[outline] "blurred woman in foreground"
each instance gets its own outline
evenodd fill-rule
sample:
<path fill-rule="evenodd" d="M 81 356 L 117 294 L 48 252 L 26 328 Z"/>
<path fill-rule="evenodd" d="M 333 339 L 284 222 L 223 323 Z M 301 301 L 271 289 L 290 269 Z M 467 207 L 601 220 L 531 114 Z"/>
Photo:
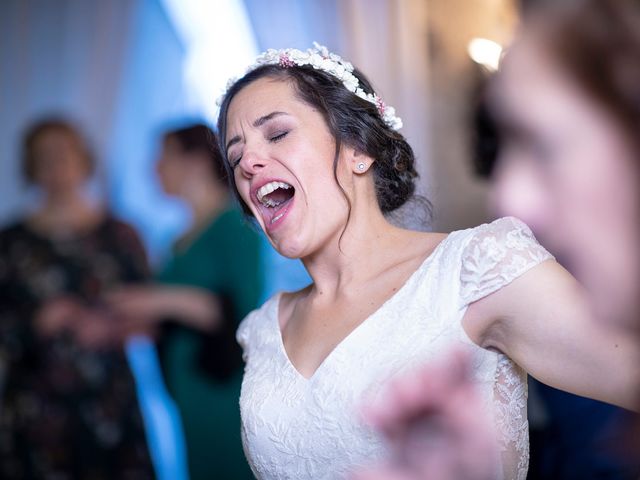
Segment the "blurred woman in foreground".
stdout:
<path fill-rule="evenodd" d="M 494 112 L 502 131 L 502 147 L 496 181 L 495 198 L 499 211 L 517 215 L 529 223 L 540 238 L 561 259 L 589 290 L 591 302 L 599 320 L 630 331 L 638 331 L 640 272 L 640 194 L 640 4 L 632 0 L 576 0 L 551 5 L 532 12 L 524 30 L 508 55 L 494 88 Z"/>
<path fill-rule="evenodd" d="M 640 148 L 640 4 L 631 0 L 578 0 L 566 2 L 551 2 L 534 10 L 527 19 L 518 39 L 509 52 L 493 87 L 492 105 L 501 130 L 501 151 L 494 199 L 500 213 L 516 215 L 529 224 L 540 239 L 577 277 L 587 288 L 595 320 L 632 335 L 638 335 L 640 268 L 640 224 L 639 165 Z M 452 363 L 434 367 L 394 384 L 385 399 L 370 410 L 369 417 L 386 435 L 396 451 L 404 453 L 398 458 L 413 459 L 388 465 L 386 470 L 363 475 L 362 478 L 410 479 L 423 478 L 451 478 L 486 479 L 482 464 L 484 422 L 466 422 L 460 411 L 446 407 L 449 399 L 467 395 L 471 387 L 468 376 L 451 373 Z M 440 429 L 433 437 L 434 429 L 423 429 L 426 419 L 440 418 Z M 442 455 L 442 450 L 458 454 Z"/>

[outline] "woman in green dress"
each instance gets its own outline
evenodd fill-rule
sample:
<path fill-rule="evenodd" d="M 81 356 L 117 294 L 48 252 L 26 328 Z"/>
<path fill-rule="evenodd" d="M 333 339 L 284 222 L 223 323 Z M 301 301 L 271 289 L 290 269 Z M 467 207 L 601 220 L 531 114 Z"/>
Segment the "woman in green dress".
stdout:
<path fill-rule="evenodd" d="M 122 289 L 109 296 L 109 302 L 130 325 L 132 330 L 156 331 L 162 364 L 168 388 L 179 408 L 185 434 L 190 477 L 194 480 L 218 478 L 233 479 L 252 478 L 242 450 L 238 401 L 242 374 L 241 351 L 235 340 L 235 330 L 241 319 L 257 305 L 262 293 L 262 277 L 260 256 L 261 240 L 257 232 L 247 225 L 241 213 L 232 203 L 214 133 L 203 124 L 167 132 L 163 138 L 158 173 L 165 193 L 183 198 L 193 212 L 191 227 L 174 245 L 173 255 L 161 271 L 155 284 Z"/>

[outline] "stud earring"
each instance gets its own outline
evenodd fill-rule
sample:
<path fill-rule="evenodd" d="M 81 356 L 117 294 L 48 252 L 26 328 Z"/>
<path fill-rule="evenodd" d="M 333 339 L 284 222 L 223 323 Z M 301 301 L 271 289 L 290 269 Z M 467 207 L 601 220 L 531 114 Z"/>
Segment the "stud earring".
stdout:
<path fill-rule="evenodd" d="M 364 171 L 366 166 L 364 162 L 361 162 L 357 164 L 357 169 L 359 172 L 363 172 Z"/>

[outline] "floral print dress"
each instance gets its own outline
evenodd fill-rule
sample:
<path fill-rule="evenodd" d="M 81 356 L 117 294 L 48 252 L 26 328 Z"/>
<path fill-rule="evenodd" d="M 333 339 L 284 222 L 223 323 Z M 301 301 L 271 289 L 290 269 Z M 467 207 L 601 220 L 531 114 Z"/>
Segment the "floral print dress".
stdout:
<path fill-rule="evenodd" d="M 47 338 L 35 333 L 34 316 L 47 301 L 66 296 L 92 307 L 99 306 L 100 295 L 108 289 L 126 282 L 139 282 L 148 276 L 145 253 L 137 236 L 131 227 L 107 215 L 90 231 L 54 239 L 38 233 L 25 222 L 13 224 L 0 232 L 0 479 L 81 479 L 85 480 L 120 479 L 150 479 L 154 477 L 137 401 L 134 381 L 121 346 L 94 348 L 83 347 L 68 330 Z"/>

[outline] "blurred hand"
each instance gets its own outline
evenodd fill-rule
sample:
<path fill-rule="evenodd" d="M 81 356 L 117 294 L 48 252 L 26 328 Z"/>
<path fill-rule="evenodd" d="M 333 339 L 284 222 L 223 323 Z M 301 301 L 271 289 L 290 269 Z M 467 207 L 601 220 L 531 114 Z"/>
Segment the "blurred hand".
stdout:
<path fill-rule="evenodd" d="M 496 437 L 483 406 L 481 397 L 471 378 L 470 360 L 467 354 L 456 350 L 441 361 L 427 366 L 414 373 L 393 381 L 379 400 L 365 409 L 365 419 L 385 436 L 390 446 L 391 456 L 388 462 L 366 471 L 356 472 L 351 480 L 488 480 L 497 478 L 496 465 L 498 451 Z"/>
<path fill-rule="evenodd" d="M 37 312 L 34 319 L 34 327 L 37 333 L 45 337 L 55 336 L 65 330 L 71 329 L 76 317 L 80 315 L 83 309 L 82 303 L 70 296 L 61 296 L 46 302 Z"/>
<path fill-rule="evenodd" d="M 118 321 L 120 338 L 123 342 L 131 334 L 139 334 L 154 336 L 160 322 L 170 316 L 174 310 L 172 303 L 172 289 L 163 286 L 151 285 L 137 285 L 133 286 L 126 286 L 110 292 L 103 299 L 107 308 Z"/>
<path fill-rule="evenodd" d="M 67 296 L 62 296 L 46 302 L 35 316 L 35 329 L 42 337 L 52 337 L 66 331 L 73 335 L 74 340 L 81 346 L 88 349 L 96 349 L 120 346 L 123 335 L 123 323 L 112 316 L 107 309 L 90 306 L 78 299 Z"/>
<path fill-rule="evenodd" d="M 129 333 L 141 333 L 153 328 L 168 317 L 194 328 L 209 332 L 220 324 L 222 308 L 218 297 L 211 292 L 201 288 L 191 286 L 169 285 L 138 285 L 120 288 L 111 292 L 104 297 L 104 301 L 110 310 L 122 321 Z"/>
<path fill-rule="evenodd" d="M 107 310 L 100 308 L 90 308 L 88 307 L 83 309 L 80 316 L 77 317 L 72 329 L 76 342 L 81 346 L 87 349 L 94 350 L 109 348 L 116 348 L 123 344 L 122 326 L 118 319 L 113 317 Z"/>
<path fill-rule="evenodd" d="M 104 299 L 109 308 L 118 316 L 131 319 L 151 321 L 158 318 L 166 317 L 172 311 L 171 294 L 171 290 L 162 286 L 148 285 L 136 285 L 123 287 L 112 291 L 107 294 Z"/>

